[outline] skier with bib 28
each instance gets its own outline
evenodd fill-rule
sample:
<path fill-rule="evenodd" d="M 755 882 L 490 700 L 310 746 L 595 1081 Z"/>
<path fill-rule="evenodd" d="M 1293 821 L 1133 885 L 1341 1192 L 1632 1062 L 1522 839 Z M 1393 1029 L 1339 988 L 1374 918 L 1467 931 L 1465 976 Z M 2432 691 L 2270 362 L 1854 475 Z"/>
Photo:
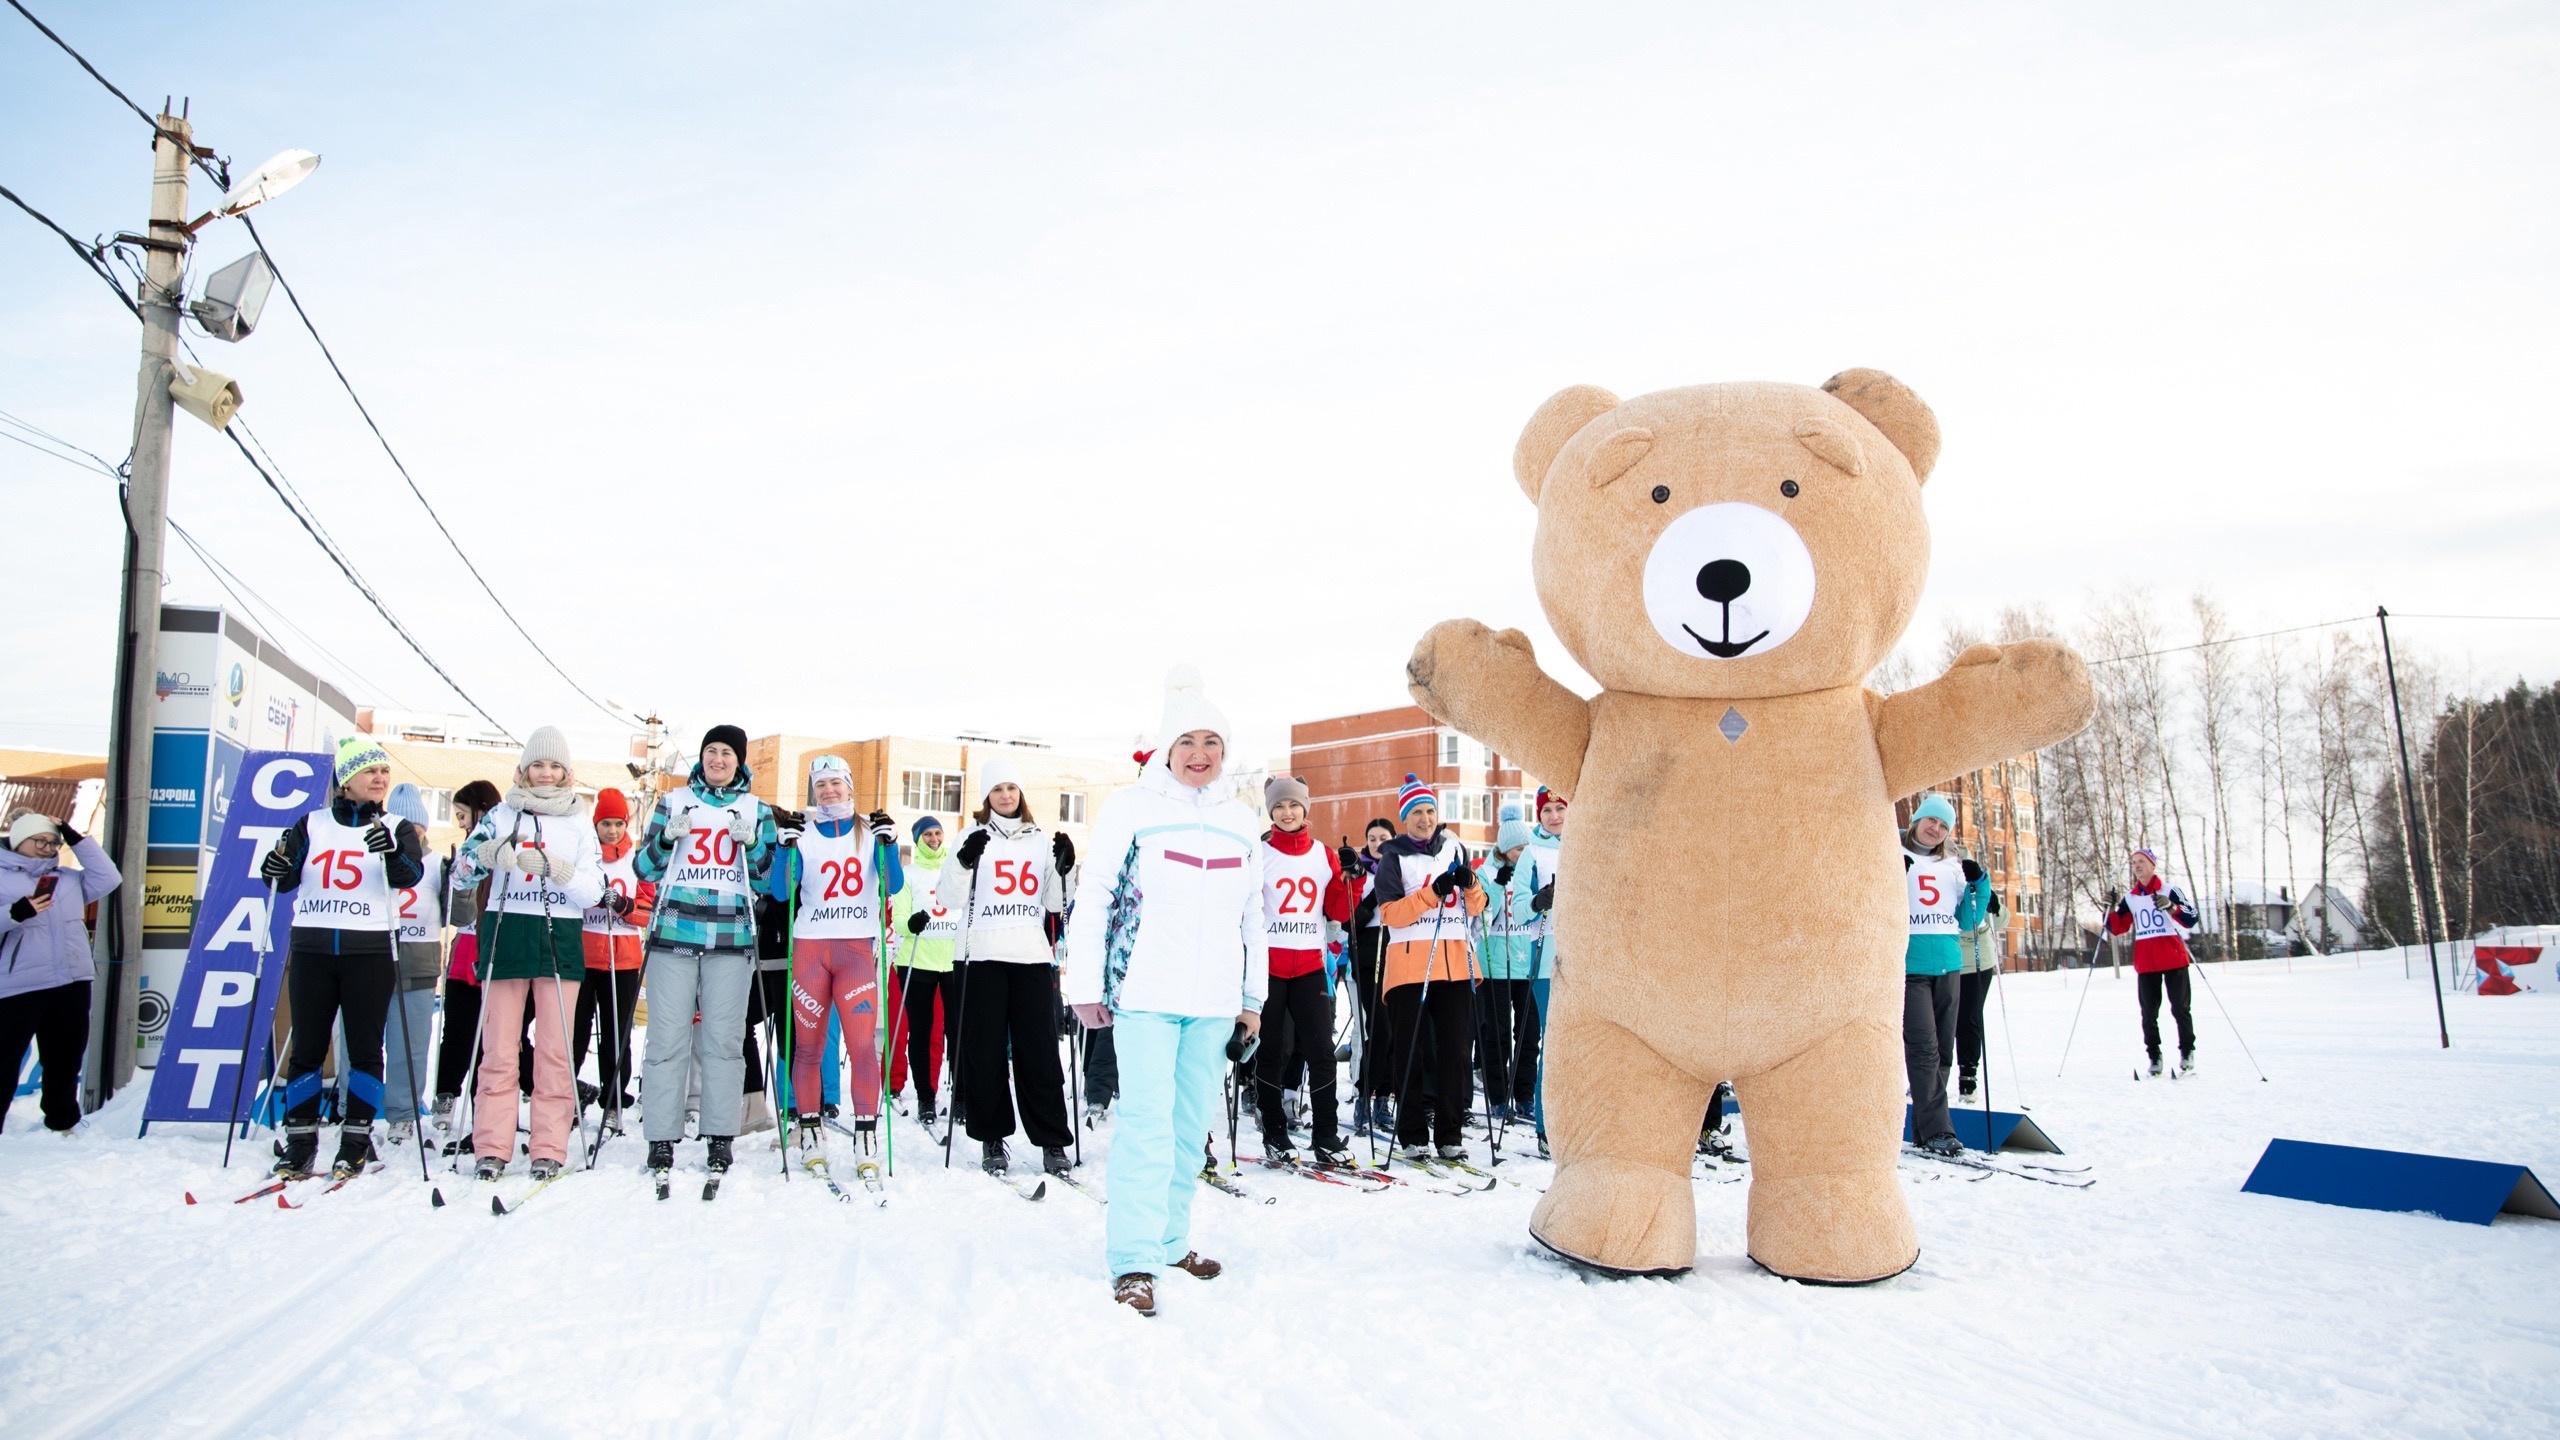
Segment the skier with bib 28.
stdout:
<path fill-rule="evenodd" d="M 858 813 L 850 770 L 838 755 L 819 755 L 809 763 L 807 825 L 775 866 L 773 892 L 794 910 L 791 930 L 792 1100 L 796 1115 L 796 1144 L 806 1159 L 823 1150 L 821 1064 L 826 1052 L 829 1014 L 836 1015 L 851 1062 L 847 1091 L 853 1129 L 867 1147 L 877 1127 L 882 1079 L 880 965 L 881 897 L 903 883 L 892 818 L 884 812 Z"/>

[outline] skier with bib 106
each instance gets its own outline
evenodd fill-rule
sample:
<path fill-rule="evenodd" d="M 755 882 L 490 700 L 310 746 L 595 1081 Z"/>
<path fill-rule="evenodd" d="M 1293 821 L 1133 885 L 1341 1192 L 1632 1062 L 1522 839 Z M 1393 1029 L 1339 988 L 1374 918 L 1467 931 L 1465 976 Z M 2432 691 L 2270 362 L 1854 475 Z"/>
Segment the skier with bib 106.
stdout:
<path fill-rule="evenodd" d="M 1001 1176 L 1009 1164 L 1004 1140 L 1014 1132 L 1018 1100 L 1023 1131 L 1043 1153 L 1043 1170 L 1064 1176 L 1071 1167 L 1066 1150 L 1075 1138 L 1068 1118 L 1056 1015 L 1057 983 L 1046 918 L 1062 909 L 1056 847 L 1032 820 L 1019 769 L 1008 757 L 986 760 L 979 777 L 982 801 L 976 821 L 938 877 L 936 903 L 962 920 L 954 947 L 962 969 L 960 1033 L 954 1064 L 966 1108 L 965 1129 L 982 1147 L 982 1167 Z"/>
<path fill-rule="evenodd" d="M 745 734 L 739 726 L 722 724 L 707 730 L 686 785 L 659 798 L 634 865 L 639 878 L 658 886 L 651 931 L 644 949 L 644 976 L 650 1004 L 645 1030 L 642 1103 L 648 1169 L 662 1176 L 673 1167 L 674 1146 L 685 1134 L 687 1098 L 697 1067 L 701 1083 L 700 1124 L 708 1168 L 716 1178 L 730 1167 L 744 1099 L 744 1037 L 757 940 L 753 906 L 756 883 L 769 873 L 778 839 L 771 807 L 751 793 Z"/>
<path fill-rule="evenodd" d="M 903 884 L 893 819 L 883 810 L 864 816 L 855 807 L 851 772 L 842 757 L 820 754 L 809 763 L 806 826 L 775 864 L 769 892 L 791 907 L 791 1097 L 796 1116 L 796 1145 L 804 1161 L 824 1157 L 821 1066 L 827 1052 L 828 1017 L 835 1015 L 852 1062 L 846 1088 L 853 1129 L 867 1155 L 875 1141 L 882 1085 L 880 968 L 881 896 Z"/>
<path fill-rule="evenodd" d="M 482 990 L 480 1062 L 472 1139 L 479 1179 L 496 1180 L 511 1163 L 515 1144 L 521 1039 L 529 1012 L 535 1021 L 529 1151 L 531 1172 L 538 1181 L 556 1177 L 565 1163 L 568 1133 L 577 1125 L 570 986 L 584 981 L 584 914 L 605 892 L 598 838 L 577 794 L 565 736 L 547 725 L 530 735 L 506 798 L 478 823 L 456 859 L 457 883 L 469 887 L 489 878 L 488 900 L 478 920 L 478 974 Z"/>
<path fill-rule="evenodd" d="M 370 1125 L 384 1099 L 385 1025 L 398 979 L 394 948 L 394 891 L 416 886 L 423 876 L 423 838 L 418 828 L 386 812 L 384 803 L 392 786 L 389 755 L 372 738 L 358 734 L 339 741 L 334 766 L 335 785 L 326 803 L 287 826 L 262 861 L 260 874 L 281 895 L 294 895 L 286 984 L 291 1016 L 290 1049 L 284 1072 L 286 1137 L 275 1173 L 286 1176 L 309 1175 L 315 1163 L 323 1083 L 321 1071 L 335 1028 L 343 1026 L 346 1091 L 334 1174 L 355 1174 L 375 1157 Z"/>
<path fill-rule="evenodd" d="M 2200 923 L 2201 915 L 2189 899 L 2159 876 L 2157 853 L 2148 847 L 2135 849 L 2128 860 L 2133 884 L 2126 894 L 2109 896 L 2108 930 L 2115 935 L 2131 934 L 2143 1036 L 2152 1078 L 2164 1073 L 2159 1011 L 2165 990 L 2178 1034 L 2180 1076 L 2194 1073 L 2195 1038 L 2191 1014 L 2190 954 L 2182 937 Z"/>
<path fill-rule="evenodd" d="M 1950 837 L 1957 813 L 1947 797 L 1934 791 L 1921 798 L 1903 838 L 1909 920 L 1905 962 L 1903 1030 L 1910 1103 L 1910 1139 L 1922 1148 L 1940 1155 L 1959 1154 L 1963 1148 L 1953 1129 L 1948 1098 L 1949 1071 L 1955 1059 L 1962 932 L 1980 925 L 1990 886 L 1976 862 L 1955 856 Z"/>

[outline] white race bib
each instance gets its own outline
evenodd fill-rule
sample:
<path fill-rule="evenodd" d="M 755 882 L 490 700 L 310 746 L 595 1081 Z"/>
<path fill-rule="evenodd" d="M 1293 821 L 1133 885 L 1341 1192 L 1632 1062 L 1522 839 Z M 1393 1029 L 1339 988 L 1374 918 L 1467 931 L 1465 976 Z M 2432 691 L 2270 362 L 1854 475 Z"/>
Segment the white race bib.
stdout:
<path fill-rule="evenodd" d="M 1009 838 L 990 832 L 975 869 L 975 883 L 966 918 L 971 933 L 1039 927 L 1046 915 L 1045 874 L 1051 852 L 1049 838 L 1035 830 Z"/>
<path fill-rule="evenodd" d="M 1453 939 L 1462 941 L 1468 939 L 1468 922 L 1463 889 L 1453 889 L 1448 897 L 1408 926 L 1390 927 L 1389 938 L 1395 944 L 1426 943 Z M 1451 850 L 1439 856 L 1401 853 L 1394 857 L 1404 882 L 1404 896 L 1409 897 L 1429 892 L 1432 882 L 1451 869 L 1455 859 L 1454 844 Z"/>
<path fill-rule="evenodd" d="M 585 908 L 574 904 L 561 884 L 550 880 L 547 869 L 541 876 L 528 876 L 519 864 L 512 863 L 494 873 L 491 883 L 490 910 L 559 920 L 581 916 Z M 519 852 L 554 853 L 574 859 L 578 849 L 567 828 L 585 823 L 576 817 L 545 816 L 514 811 L 504 834 Z"/>
<path fill-rule="evenodd" d="M 307 847 L 292 923 L 297 928 L 382 931 L 389 929 L 393 901 L 381 857 L 366 849 L 363 829 L 338 823 L 326 806 L 306 816 Z"/>
<path fill-rule="evenodd" d="M 679 836 L 661 883 L 662 889 L 680 888 L 743 897 L 752 893 L 743 857 L 743 848 L 731 832 L 731 816 L 741 817 L 753 826 L 757 801 L 752 795 L 739 795 L 723 806 L 697 802 L 683 816 L 670 822 Z"/>
<path fill-rule="evenodd" d="M 910 871 L 907 880 L 907 897 L 911 910 L 920 910 L 928 916 L 927 923 L 915 938 L 922 940 L 951 940 L 957 938 L 959 927 L 957 917 L 941 905 L 937 890 L 937 882 L 941 872 Z"/>
<path fill-rule="evenodd" d="M 856 816 L 847 835 L 824 837 L 814 823 L 802 832 L 796 845 L 800 856 L 799 899 L 792 932 L 795 937 L 838 939 L 876 939 L 878 932 L 875 890 L 878 881 L 869 864 L 873 842 L 865 821 Z"/>
<path fill-rule="evenodd" d="M 395 897 L 399 926 L 398 939 L 404 943 L 428 943 L 440 940 L 444 926 L 445 860 L 442 855 L 430 853 L 423 857 L 424 872 L 417 886 L 399 890 Z"/>
<path fill-rule="evenodd" d="M 607 894 L 629 899 L 635 898 L 639 882 L 636 873 L 637 845 L 626 848 L 620 859 L 600 861 Z M 585 931 L 610 935 L 635 935 L 641 933 L 637 927 L 628 924 L 602 902 L 584 912 L 582 927 Z"/>
<path fill-rule="evenodd" d="M 1910 856 L 1907 851 L 1906 881 L 1909 912 L 1909 929 L 1912 934 L 1956 934 L 1959 928 L 1956 911 L 1966 885 L 1961 859 Z"/>
<path fill-rule="evenodd" d="M 1321 846 L 1311 846 L 1305 854 L 1291 856 L 1266 843 L 1262 846 L 1263 890 L 1268 945 L 1272 948 L 1296 950 L 1322 949 L 1324 941 L 1323 893 L 1333 873 L 1329 852 Z"/>
<path fill-rule="evenodd" d="M 2131 916 L 2133 939 L 2138 940 L 2178 937 L 2183 933 L 2153 895 L 2133 893 L 2125 898 Z M 2169 894 L 2164 888 L 2163 895 Z"/>

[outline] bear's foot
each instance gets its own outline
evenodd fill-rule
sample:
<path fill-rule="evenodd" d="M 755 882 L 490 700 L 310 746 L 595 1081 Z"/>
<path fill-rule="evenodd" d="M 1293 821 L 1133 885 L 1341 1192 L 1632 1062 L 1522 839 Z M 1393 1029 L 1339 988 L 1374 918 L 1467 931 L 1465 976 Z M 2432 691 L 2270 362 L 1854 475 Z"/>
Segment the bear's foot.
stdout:
<path fill-rule="evenodd" d="M 1697 1243 L 1694 1199 L 1688 1176 L 1638 1164 L 1600 1158 L 1584 1158 L 1558 1164 L 1552 1186 L 1538 1204 L 1529 1223 L 1532 1237 L 1545 1247 L 1579 1264 L 1619 1275 L 1665 1275 L 1686 1272 L 1695 1262 Z"/>
<path fill-rule="evenodd" d="M 1756 1172 L 1750 1181 L 1748 1254 L 1754 1262 L 1782 1278 L 1829 1285 L 1860 1285 L 1890 1278 L 1909 1268 L 1918 1257 L 1917 1237 L 1894 1168 L 1889 1164 L 1880 1169 L 1781 1177 Z"/>

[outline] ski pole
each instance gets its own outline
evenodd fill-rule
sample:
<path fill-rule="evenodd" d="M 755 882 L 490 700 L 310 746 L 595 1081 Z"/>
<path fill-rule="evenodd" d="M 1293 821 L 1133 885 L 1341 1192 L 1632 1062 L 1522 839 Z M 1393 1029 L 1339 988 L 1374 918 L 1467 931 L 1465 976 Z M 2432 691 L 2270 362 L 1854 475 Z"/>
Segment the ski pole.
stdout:
<path fill-rule="evenodd" d="M 392 974 L 391 1007 L 397 1014 L 403 1063 L 405 1098 L 412 1113 L 413 1140 L 418 1147 L 422 1179 L 433 1185 L 424 1148 L 422 1117 L 419 1113 L 419 1058 L 414 1047 L 403 994 L 400 960 L 400 921 L 395 905 L 387 918 L 386 932 L 389 943 Z"/>
<path fill-rule="evenodd" d="M 2213 986 L 2208 974 L 2204 976 L 2201 961 L 2190 965 L 2206 982 L 2208 993 L 2212 995 L 2219 1011 L 2223 1014 L 2227 1024 L 2233 1031 L 2235 1039 L 2240 1043 L 2254 1070 L 2263 1083 L 2270 1083 L 2262 1068 L 2259 1067 L 2225 1005 L 2219 999 L 2218 991 Z"/>
<path fill-rule="evenodd" d="M 2057 1080 L 2062 1076 L 2076 1032 L 2076 1027 L 2085 1003 L 2090 981 L 2094 978 L 2095 958 L 2099 945 L 2104 943 L 2105 930 L 2103 924 L 2093 941 L 2085 969 L 2083 990 L 2076 1005 L 2072 1024 L 2066 1038 L 2066 1046 L 2057 1069 Z"/>
<path fill-rule="evenodd" d="M 2023 1094 L 2022 1081 L 2014 1050 L 2014 1031 L 2005 1005 L 2005 986 L 2000 983 L 2004 973 L 1995 969 L 1991 984 L 1995 994 L 1999 997 L 2004 1042 L 2012 1065 L 2013 1085 L 2018 1086 Z M 2032 1108 L 2021 1100 L 2022 1112 Z M 1984 1068 L 1987 1076 L 1989 1068 L 1986 1055 Z"/>
<path fill-rule="evenodd" d="M 974 903 L 978 878 L 973 868 L 964 867 L 967 871 L 963 921 L 954 941 L 954 964 L 960 968 L 960 1016 L 946 1016 L 946 1047 L 953 1076 L 953 1103 L 943 1142 L 945 1168 L 950 1169 L 953 1141 L 958 1124 L 957 1114 L 965 1083 L 964 1058 L 959 1050 L 966 1024 L 966 999 L 970 978 L 967 955 L 968 939 L 974 920 Z M 956 863 L 959 857 L 955 849 L 950 860 Z M 960 1022 L 955 1026 L 950 1022 L 955 1018 Z"/>
<path fill-rule="evenodd" d="M 239 1116 L 240 1102 L 249 1060 L 249 1049 L 262 992 L 264 970 L 271 952 L 271 932 L 277 892 L 275 882 L 270 880 L 267 886 L 267 904 L 260 917 L 251 1007 L 244 1019 L 244 1029 L 232 1091 L 229 1118 L 226 1123 L 226 1140 L 222 1167 L 227 1169 L 231 1153 L 235 1128 L 246 1133 Z"/>
<path fill-rule="evenodd" d="M 548 846 L 544 839 L 541 816 L 535 816 L 535 844 L 544 857 L 546 874 L 536 883 L 543 909 L 545 948 L 555 1000 L 554 1007 L 560 1061 L 569 1071 L 570 1099 L 574 1107 L 577 1101 L 575 1063 L 570 1040 L 567 1004 L 561 980 L 556 933 L 551 907 Z M 578 1132 L 588 1151 L 588 1169 L 594 1168 L 599 1142 L 586 1126 L 582 1106 L 576 1106 L 579 1118 Z"/>

